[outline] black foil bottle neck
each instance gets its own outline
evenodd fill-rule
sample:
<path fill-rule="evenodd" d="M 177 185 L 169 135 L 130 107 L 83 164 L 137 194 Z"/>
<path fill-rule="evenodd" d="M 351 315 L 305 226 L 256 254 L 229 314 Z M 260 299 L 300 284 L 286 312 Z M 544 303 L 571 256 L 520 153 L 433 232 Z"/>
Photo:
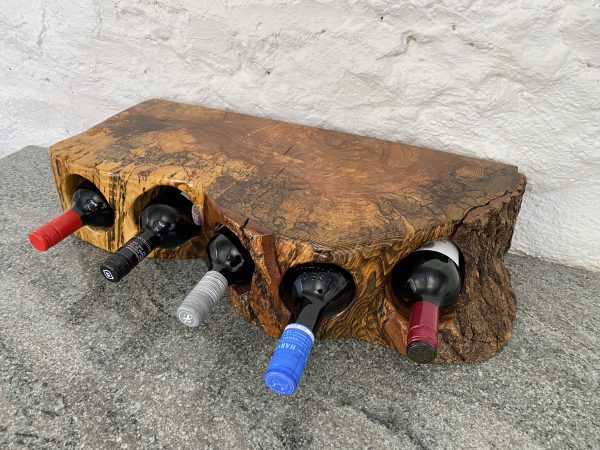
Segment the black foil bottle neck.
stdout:
<path fill-rule="evenodd" d="M 143 211 L 140 221 L 140 232 L 114 253 L 108 257 L 101 266 L 101 272 L 106 279 L 112 282 L 118 282 L 154 250 L 159 247 L 168 248 L 176 247 L 182 244 L 201 229 L 192 222 L 190 211 L 191 207 L 187 210 L 181 211 L 172 206 L 164 204 L 152 204 Z"/>

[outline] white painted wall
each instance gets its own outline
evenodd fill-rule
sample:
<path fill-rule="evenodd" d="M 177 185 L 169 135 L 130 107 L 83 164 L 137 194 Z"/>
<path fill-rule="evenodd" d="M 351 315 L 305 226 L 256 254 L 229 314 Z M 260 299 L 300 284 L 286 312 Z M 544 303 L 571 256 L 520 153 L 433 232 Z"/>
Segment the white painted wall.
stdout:
<path fill-rule="evenodd" d="M 0 0 L 0 156 L 32 143 L 46 145 L 83 130 L 122 109 L 149 98 L 162 97 L 422 145 L 517 164 L 528 177 L 529 183 L 512 250 L 600 270 L 600 32 L 600 1 L 454 1 L 378 0 L 374 1 L 234 0 L 226 2 L 191 0 L 81 0 L 77 2 Z"/>

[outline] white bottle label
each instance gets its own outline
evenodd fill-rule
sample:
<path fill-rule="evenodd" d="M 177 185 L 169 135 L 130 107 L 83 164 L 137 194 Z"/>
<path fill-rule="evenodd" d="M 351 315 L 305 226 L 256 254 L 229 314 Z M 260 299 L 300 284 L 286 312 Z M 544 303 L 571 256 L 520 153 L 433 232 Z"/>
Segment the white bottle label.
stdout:
<path fill-rule="evenodd" d="M 194 205 L 192 205 L 191 212 L 192 218 L 195 225 L 200 226 L 202 225 L 203 219 L 202 214 L 198 208 Z M 189 195 L 185 192 L 181 191 L 181 195 L 187 199 L 191 201 L 191 199 Z"/>
<path fill-rule="evenodd" d="M 103 269 L 102 271 L 105 277 L 110 280 L 114 280 L 114 277 L 110 271 L 106 269 Z"/>
<path fill-rule="evenodd" d="M 203 221 L 202 213 L 199 210 L 195 205 L 193 205 L 191 211 L 191 213 L 193 221 L 197 226 L 201 226 Z"/>
<path fill-rule="evenodd" d="M 444 238 L 440 238 L 429 242 L 424 245 L 415 251 L 432 251 L 437 252 L 443 254 L 449 258 L 454 261 L 457 266 L 460 266 L 459 261 L 459 252 L 457 246 L 453 242 L 448 239 Z"/>
<path fill-rule="evenodd" d="M 298 330 L 306 334 L 311 340 L 314 344 L 314 335 L 310 329 L 303 325 L 296 323 L 291 323 L 286 326 L 284 330 L 293 329 Z"/>

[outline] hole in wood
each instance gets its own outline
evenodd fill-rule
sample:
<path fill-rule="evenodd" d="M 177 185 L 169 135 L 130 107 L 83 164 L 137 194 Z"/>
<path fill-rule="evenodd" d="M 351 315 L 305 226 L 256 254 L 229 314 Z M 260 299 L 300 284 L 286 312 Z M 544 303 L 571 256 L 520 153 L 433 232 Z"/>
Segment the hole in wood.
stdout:
<path fill-rule="evenodd" d="M 138 197 L 136 199 L 133 204 L 131 214 L 136 224 L 138 224 L 143 211 L 147 207 L 151 204 L 161 203 L 172 206 L 177 207 L 178 210 L 187 211 L 190 215 L 193 204 L 182 191 L 172 186 L 156 186 L 146 191 Z"/>
<path fill-rule="evenodd" d="M 191 221 L 194 221 L 192 210 L 193 203 L 189 198 L 188 193 L 173 186 L 163 185 L 157 185 L 148 189 L 144 188 L 139 196 L 136 197 L 127 209 L 125 215 L 121 215 L 119 219 L 124 223 L 130 224 L 127 229 L 128 230 L 123 237 L 123 244 L 139 230 L 140 223 L 140 219 L 144 210 L 152 204 L 162 203 L 171 206 L 185 214 L 189 214 Z M 204 251 L 207 241 L 207 227 L 203 212 L 202 214 L 197 233 L 181 245 L 174 248 L 157 248 L 149 257 L 172 258 L 205 258 Z M 133 230 L 131 224 L 135 227 Z"/>
<path fill-rule="evenodd" d="M 75 192 L 79 189 L 87 185 L 93 186 L 100 191 L 105 198 L 109 203 L 111 207 L 114 211 L 114 205 L 110 203 L 110 199 L 106 192 L 103 191 L 100 186 L 88 179 L 78 174 L 70 174 L 65 177 L 64 182 L 64 191 L 66 194 L 66 198 L 70 205 L 71 200 Z M 92 226 L 88 225 L 87 228 L 97 231 L 105 231 L 113 227 L 111 226 L 100 227 L 98 226 Z"/>
<path fill-rule="evenodd" d="M 352 274 L 342 267 L 336 264 L 326 263 L 304 263 L 292 267 L 286 271 L 281 281 L 279 288 L 279 295 L 288 311 L 292 313 L 296 309 L 297 303 L 307 301 L 308 298 L 315 297 L 314 292 L 328 296 L 342 285 L 327 277 L 322 277 L 322 274 L 329 272 L 335 273 L 350 281 L 350 288 L 353 293 L 353 299 L 348 303 L 340 303 L 336 301 L 330 301 L 323 311 L 325 321 L 329 321 L 341 315 L 351 307 L 356 302 L 356 282 Z M 294 285 L 302 276 L 306 276 L 301 284 L 310 291 L 309 297 L 296 297 L 298 292 Z M 323 286 L 319 288 L 319 283 Z M 340 301 L 344 300 L 341 296 Z"/>
<path fill-rule="evenodd" d="M 397 299 L 393 293 L 392 286 L 392 280 L 393 268 L 409 254 L 401 256 L 398 260 L 394 262 L 389 271 L 389 275 L 385 285 L 385 298 L 392 303 L 398 312 L 408 321 L 410 317 L 410 306 L 400 299 Z M 441 308 L 439 311 L 439 325 L 441 326 L 443 323 L 454 320 L 456 313 L 456 306 L 460 300 L 465 288 L 465 259 L 460 248 L 458 248 L 459 254 L 459 270 L 461 278 L 461 282 L 460 293 L 457 300 L 451 308 Z M 453 240 L 450 237 L 446 239 Z"/>

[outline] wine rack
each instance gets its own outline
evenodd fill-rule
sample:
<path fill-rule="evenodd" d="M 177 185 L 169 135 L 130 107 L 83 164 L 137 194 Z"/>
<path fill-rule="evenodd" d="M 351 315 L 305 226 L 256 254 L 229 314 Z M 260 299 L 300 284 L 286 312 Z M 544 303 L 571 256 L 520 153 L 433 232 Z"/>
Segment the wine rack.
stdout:
<path fill-rule="evenodd" d="M 69 208 L 73 192 L 84 178 L 98 186 L 115 210 L 115 225 L 106 229 L 81 228 L 76 236 L 107 251 L 115 251 L 137 232 L 140 212 L 161 190 L 184 191 L 203 214 L 202 234 L 178 248 L 156 250 L 152 256 L 167 258 L 203 258 L 205 244 L 220 223 L 230 228 L 248 249 L 257 265 L 250 285 L 230 288 L 231 300 L 238 313 L 276 338 L 285 326 L 290 313 L 279 296 L 280 281 L 288 268 L 307 262 L 334 263 L 353 275 L 357 296 L 347 309 L 321 323 L 318 338 L 358 338 L 405 353 L 408 311 L 396 303 L 391 294 L 389 276 L 395 264 L 424 243 L 439 237 L 449 237 L 461 248 L 464 274 L 463 288 L 455 307 L 441 315 L 437 363 L 485 360 L 499 350 L 511 336 L 517 305 L 502 258 L 509 248 L 526 181 L 514 166 L 398 143 L 163 100 L 149 100 L 124 111 L 78 135 L 50 147 L 51 163 L 63 209 Z"/>

